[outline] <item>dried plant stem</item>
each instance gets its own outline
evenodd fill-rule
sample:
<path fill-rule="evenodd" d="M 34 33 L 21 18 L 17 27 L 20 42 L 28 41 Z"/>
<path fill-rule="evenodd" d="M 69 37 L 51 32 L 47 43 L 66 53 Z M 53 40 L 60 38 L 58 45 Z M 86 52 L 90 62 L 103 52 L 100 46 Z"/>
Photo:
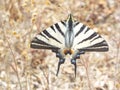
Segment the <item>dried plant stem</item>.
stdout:
<path fill-rule="evenodd" d="M 88 62 L 84 59 L 82 57 L 83 64 L 86 70 L 86 72 L 88 83 L 89 90 L 93 90 L 91 88 L 90 78 L 89 77 L 88 66 Z"/>
<path fill-rule="evenodd" d="M 90 90 L 93 90 L 91 89 L 90 79 L 89 79 L 88 67 L 86 63 L 85 69 L 86 69 L 87 79 L 88 79 L 88 85 Z M 87 63 L 87 62 L 86 62 Z"/>
<path fill-rule="evenodd" d="M 15 68 L 11 65 L 17 76 L 20 87 L 20 90 L 22 90 L 22 86 L 20 82 L 20 78 L 18 74 L 17 63 L 15 57 L 15 56 L 11 47 L 8 39 L 7 38 L 6 34 L 5 33 L 5 29 L 4 31 L 4 35 L 6 40 L 8 44 L 8 46 L 10 50 L 13 57 L 14 62 L 15 64 Z"/>
<path fill-rule="evenodd" d="M 43 73 L 44 76 L 47 81 L 47 89 L 49 90 L 49 79 L 47 78 L 49 78 L 41 68 L 40 69 Z"/>

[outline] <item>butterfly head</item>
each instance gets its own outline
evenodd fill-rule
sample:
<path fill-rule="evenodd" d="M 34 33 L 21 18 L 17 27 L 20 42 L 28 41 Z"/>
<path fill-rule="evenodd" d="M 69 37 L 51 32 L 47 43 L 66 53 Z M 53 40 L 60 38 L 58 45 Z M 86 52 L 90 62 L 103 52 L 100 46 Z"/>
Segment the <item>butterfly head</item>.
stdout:
<path fill-rule="evenodd" d="M 67 21 L 67 28 L 68 26 L 69 30 L 72 30 L 73 29 L 73 25 L 74 21 L 71 13 L 70 15 L 69 13 Z"/>
<path fill-rule="evenodd" d="M 70 15 L 69 13 L 68 18 L 67 20 L 70 21 L 71 20 L 72 22 L 73 18 L 71 13 Z"/>

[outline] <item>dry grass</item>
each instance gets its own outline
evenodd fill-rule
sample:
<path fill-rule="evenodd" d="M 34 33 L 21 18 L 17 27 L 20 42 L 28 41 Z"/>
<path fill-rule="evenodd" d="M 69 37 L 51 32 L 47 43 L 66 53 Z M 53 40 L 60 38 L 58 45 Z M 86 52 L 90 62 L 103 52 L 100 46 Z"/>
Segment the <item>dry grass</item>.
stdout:
<path fill-rule="evenodd" d="M 118 0 L 58 0 L 4 0 L 0 0 L 0 90 L 120 90 L 120 1 Z M 86 53 L 83 55 L 81 55 L 81 58 L 77 60 L 77 75 L 75 79 L 74 74 L 73 67 L 70 62 L 68 57 L 64 65 L 62 65 L 58 77 L 56 77 L 56 73 L 58 60 L 55 56 L 55 54 L 48 50 L 35 50 L 30 48 L 30 41 L 35 35 L 51 25 L 61 20 L 65 20 L 70 12 L 72 13 L 75 19 L 89 26 L 99 33 L 106 39 L 108 43 L 110 48 L 108 52 L 98 53 Z"/>

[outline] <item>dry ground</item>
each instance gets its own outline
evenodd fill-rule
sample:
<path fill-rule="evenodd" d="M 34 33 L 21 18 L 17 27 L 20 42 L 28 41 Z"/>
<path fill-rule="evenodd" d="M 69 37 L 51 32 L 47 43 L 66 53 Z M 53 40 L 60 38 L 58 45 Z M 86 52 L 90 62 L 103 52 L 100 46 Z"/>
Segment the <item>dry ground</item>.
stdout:
<path fill-rule="evenodd" d="M 120 90 L 120 0 L 0 0 L 0 90 Z M 61 20 L 65 20 L 70 12 L 71 12 L 74 18 L 79 21 L 87 25 L 97 32 L 101 34 L 105 38 L 109 45 L 109 52 L 87 52 L 83 55 L 81 55 L 81 58 L 77 60 L 77 75 L 75 79 L 74 75 L 73 66 L 71 65 L 68 56 L 64 65 L 62 65 L 59 74 L 56 78 L 56 73 L 58 61 L 54 53 L 49 50 L 35 50 L 30 48 L 30 42 L 33 37 L 38 33 L 45 29 L 51 25 Z"/>

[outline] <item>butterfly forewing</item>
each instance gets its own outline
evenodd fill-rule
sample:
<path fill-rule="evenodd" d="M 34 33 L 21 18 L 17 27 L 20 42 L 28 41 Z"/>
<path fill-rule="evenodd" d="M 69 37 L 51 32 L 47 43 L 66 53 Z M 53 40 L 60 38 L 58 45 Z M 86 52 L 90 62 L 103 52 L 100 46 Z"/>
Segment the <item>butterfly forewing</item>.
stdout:
<path fill-rule="evenodd" d="M 64 38 L 66 30 L 65 23 L 66 22 L 62 21 L 60 22 L 59 22 L 51 26 L 42 32 L 37 35 L 36 36 L 33 40 L 32 39 L 31 46 L 32 48 L 41 49 L 53 49 L 56 48 L 54 49 L 58 48 L 57 49 L 65 47 L 64 41 L 65 43 Z"/>
<path fill-rule="evenodd" d="M 93 30 L 81 23 L 77 24 L 74 28 L 74 32 L 75 36 L 74 43 L 72 48 L 74 48 L 76 50 L 93 51 L 108 51 L 108 46 L 105 40 L 97 33 Z"/>

